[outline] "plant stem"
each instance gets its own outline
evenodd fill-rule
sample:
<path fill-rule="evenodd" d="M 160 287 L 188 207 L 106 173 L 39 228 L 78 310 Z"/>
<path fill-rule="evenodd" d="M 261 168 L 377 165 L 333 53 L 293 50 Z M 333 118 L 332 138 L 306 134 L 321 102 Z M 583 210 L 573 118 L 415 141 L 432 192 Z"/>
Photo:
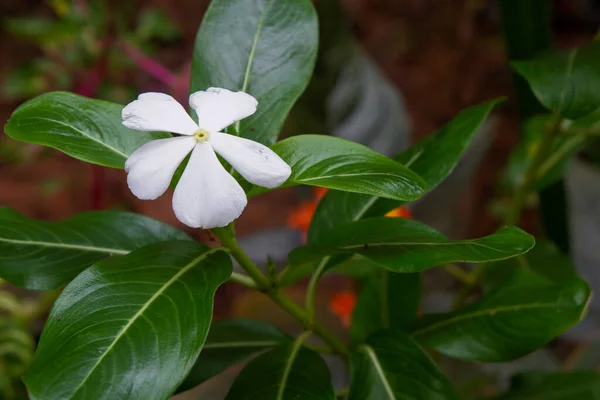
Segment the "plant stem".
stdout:
<path fill-rule="evenodd" d="M 255 281 L 250 277 L 239 273 L 233 272 L 230 277 L 229 280 L 237 283 L 252 289 L 257 289 L 258 287 Z"/>
<path fill-rule="evenodd" d="M 542 138 L 529 166 L 526 171 L 522 182 L 516 190 L 514 200 L 505 219 L 505 225 L 513 225 L 519 222 L 520 216 L 525 204 L 527 197 L 536 181 L 537 171 L 540 166 L 544 161 L 552 147 L 555 138 L 560 132 L 561 118 L 555 118 L 555 120 L 550 128 Z"/>
<path fill-rule="evenodd" d="M 459 266 L 453 263 L 449 263 L 441 266 L 444 270 L 457 279 L 463 283 L 467 285 L 471 285 L 474 283 L 474 279 L 472 275 L 467 272 Z"/>
<path fill-rule="evenodd" d="M 316 294 L 320 280 L 324 274 L 327 265 L 330 257 L 326 257 L 322 259 L 317 268 L 311 277 L 307 288 L 306 299 L 306 307 L 308 319 L 312 324 L 316 319 Z"/>
<path fill-rule="evenodd" d="M 235 235 L 233 223 L 228 228 L 215 230 L 215 234 L 221 239 L 221 243 L 230 250 L 230 253 L 247 273 L 255 282 L 257 290 L 259 290 L 269 297 L 272 301 L 303 325 L 305 329 L 315 333 L 323 339 L 331 348 L 334 352 L 346 361 L 348 360 L 349 354 L 347 347 L 336 337 L 322 326 L 309 319 L 306 311 L 281 292 L 279 288 L 264 275 L 256 265 L 238 244 Z"/>
<path fill-rule="evenodd" d="M 515 191 L 514 199 L 505 219 L 505 225 L 513 225 L 518 223 L 528 196 L 533 189 L 539 175 L 538 171 L 544 163 L 555 141 L 555 138 L 561 133 L 560 128 L 562 120 L 556 115 L 552 124 L 542 137 L 535 153 L 525 173 L 522 181 Z M 454 303 L 455 308 L 461 305 L 477 286 L 483 276 L 485 268 L 485 263 L 481 263 L 476 266 L 468 276 L 470 281 L 456 297 Z"/>
<path fill-rule="evenodd" d="M 347 397 L 350 391 L 349 387 L 344 387 L 346 388 L 339 389 L 335 391 L 335 397 L 343 399 Z"/>

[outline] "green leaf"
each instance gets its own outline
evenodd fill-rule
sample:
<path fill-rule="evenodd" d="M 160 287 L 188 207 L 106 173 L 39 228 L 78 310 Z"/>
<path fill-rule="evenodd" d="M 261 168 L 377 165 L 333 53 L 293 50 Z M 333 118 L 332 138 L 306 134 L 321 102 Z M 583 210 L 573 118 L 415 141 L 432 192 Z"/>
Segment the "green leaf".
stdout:
<path fill-rule="evenodd" d="M 204 382 L 222 372 L 231 366 L 247 358 L 251 355 L 274 347 L 285 341 L 290 341 L 289 337 L 274 326 L 264 322 L 246 319 L 231 319 L 213 323 L 209 332 L 201 354 L 186 379 L 179 387 L 178 391 L 188 390 Z"/>
<path fill-rule="evenodd" d="M 276 143 L 272 148 L 277 154 L 291 166 L 292 174 L 284 186 L 289 186 L 302 184 L 323 187 L 345 191 L 381 196 L 401 200 L 414 200 L 420 197 L 425 188 L 425 184 L 419 176 L 401 164 L 373 151 L 362 145 L 346 140 L 324 135 L 299 135 Z M 265 190 L 261 188 L 255 188 L 253 195 Z"/>
<path fill-rule="evenodd" d="M 21 141 L 52 147 L 80 160 L 99 165 L 116 168 L 123 168 L 127 157 L 140 146 L 151 140 L 172 137 L 167 133 L 149 133 L 130 130 L 122 125 L 121 112 L 123 106 L 99 100 L 95 100 L 66 92 L 50 92 L 29 100 L 17 108 L 4 128 L 7 135 Z"/>
<path fill-rule="evenodd" d="M 432 190 L 450 174 L 470 144 L 473 137 L 478 131 L 491 109 L 502 100 L 496 100 L 471 107 L 464 110 L 438 132 L 422 140 L 394 159 L 403 164 L 423 178 L 427 185 L 426 190 Z M 395 200 L 381 199 L 376 196 L 335 191 L 329 191 L 320 202 L 314 215 L 308 233 L 308 244 L 318 244 L 320 235 L 327 235 L 327 231 L 333 227 L 351 221 L 356 221 L 367 216 L 380 216 L 405 203 Z"/>
<path fill-rule="evenodd" d="M 231 275 L 232 265 L 229 256 L 219 248 L 211 249 L 191 241 L 174 241 L 155 244 L 137 250 L 125 256 L 102 261 L 87 269 L 68 285 L 53 307 L 44 330 L 33 362 L 24 378 L 32 399 L 127 399 L 162 400 L 169 397 L 186 376 L 199 354 L 210 326 L 215 291 Z"/>
<path fill-rule="evenodd" d="M 484 276 L 484 288 L 489 291 L 501 284 L 513 275 L 514 271 L 524 267 L 530 269 L 536 273 L 547 278 L 553 282 L 559 284 L 577 276 L 576 268 L 569 256 L 562 253 L 560 251 L 554 243 L 546 239 L 537 239 L 534 247 L 527 253 L 518 258 L 504 260 L 488 264 L 485 269 Z"/>
<path fill-rule="evenodd" d="M 273 144 L 279 135 L 282 126 L 292 106 L 306 87 L 313 71 L 318 47 L 318 30 L 317 15 L 310 0 L 213 0 L 205 15 L 196 39 L 191 74 L 191 92 L 205 90 L 213 85 L 235 91 L 244 91 L 254 96 L 258 101 L 258 107 L 255 114 L 236 123 L 238 135 L 269 145 Z"/>
<path fill-rule="evenodd" d="M 351 357 L 351 382 L 349 400 L 394 400 L 399 399 L 440 400 L 458 399 L 450 382 L 417 343 L 403 332 L 391 330 L 384 330 L 375 334 L 364 344 L 357 347 Z"/>
<path fill-rule="evenodd" d="M 585 314 L 591 291 L 584 279 L 575 277 L 556 284 L 524 267 L 514 272 L 510 280 L 473 303 L 460 310 L 450 313 L 426 316 L 413 335 L 420 343 L 448 356 L 469 361 L 488 362 L 498 362 L 512 360 L 527 354 L 541 347 L 560 334 L 580 321 Z"/>
<path fill-rule="evenodd" d="M 421 288 L 420 275 L 416 273 L 407 274 L 391 273 L 386 270 L 379 270 L 377 274 L 366 281 L 361 290 L 355 307 L 352 316 L 350 330 L 350 335 L 354 343 L 363 343 L 370 335 L 379 330 L 386 328 L 405 330 L 412 326 L 416 318 L 420 300 Z"/>
<path fill-rule="evenodd" d="M 255 358 L 246 365 L 234 382 L 225 400 L 292 400 L 296 399 L 311 400 L 334 400 L 335 398 L 329 370 L 323 359 L 317 353 L 302 346 L 299 341 L 283 344 Z"/>
<path fill-rule="evenodd" d="M 552 120 L 551 116 L 543 115 L 530 118 L 524 123 L 520 142 L 512 151 L 507 165 L 500 178 L 500 184 L 505 191 L 513 193 L 522 182 L 525 174 L 539 145 L 547 130 L 551 128 Z M 562 177 L 570 159 L 581 149 L 588 139 L 584 135 L 566 134 L 557 137 L 548 157 L 540 166 L 534 184 L 535 190 L 541 190 L 558 181 Z"/>
<path fill-rule="evenodd" d="M 546 400 L 550 399 L 557 400 L 600 400 L 600 374 L 596 371 L 589 370 L 585 371 L 563 372 L 529 372 L 519 374 L 511 378 L 511 388 L 507 393 L 493 398 L 496 400 Z"/>
<path fill-rule="evenodd" d="M 512 62 L 512 67 L 527 80 L 538 100 L 547 108 L 568 119 L 576 119 L 586 116 L 600 107 L 600 43 L 594 42 L 588 45 L 566 51 L 554 51 L 542 53 L 532 60 Z"/>
<path fill-rule="evenodd" d="M 33 290 L 46 290 L 53 289 L 69 281 L 95 262 L 110 256 L 124 255 L 135 249 L 150 244 L 170 240 L 190 240 L 186 234 L 168 225 L 141 215 L 126 212 L 108 211 L 95 211 L 82 213 L 65 220 L 56 222 L 46 222 L 29 219 L 9 208 L 0 207 L 0 277 L 16 285 Z"/>
<path fill-rule="evenodd" d="M 417 221 L 403 218 L 393 218 L 380 217 L 361 220 L 341 225 L 322 238 L 319 245 L 309 245 L 294 249 L 289 256 L 290 262 L 295 265 L 317 260 L 323 257 L 338 254 L 357 254 L 388 270 L 395 272 L 418 272 L 439 265 L 452 262 L 489 262 L 508 258 L 527 252 L 534 244 L 534 238 L 517 227 L 505 227 L 491 235 L 477 239 L 452 241 L 432 228 Z"/>

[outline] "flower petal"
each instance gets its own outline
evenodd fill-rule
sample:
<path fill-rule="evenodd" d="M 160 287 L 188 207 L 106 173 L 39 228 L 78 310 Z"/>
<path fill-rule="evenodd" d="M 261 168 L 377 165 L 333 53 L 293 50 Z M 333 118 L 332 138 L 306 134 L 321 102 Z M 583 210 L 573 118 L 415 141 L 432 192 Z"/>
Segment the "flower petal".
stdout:
<path fill-rule="evenodd" d="M 251 183 L 268 188 L 278 187 L 288 179 L 291 173 L 291 167 L 274 152 L 266 146 L 251 140 L 223 133 L 212 133 L 209 142 L 217 153 L 222 157 L 246 179 Z"/>
<path fill-rule="evenodd" d="M 243 190 L 236 180 L 226 171 L 217 158 L 210 144 L 205 142 L 197 144 L 193 151 L 188 164 L 175 190 L 173 198 L 173 208 L 176 216 L 181 222 L 190 227 L 207 229 L 225 226 L 240 216 L 247 203 L 247 199 Z"/>
<path fill-rule="evenodd" d="M 131 129 L 143 131 L 164 131 L 187 135 L 191 135 L 199 128 L 181 105 L 172 97 L 166 94 L 150 92 L 139 95 L 137 100 L 130 103 L 122 110 L 123 125 Z"/>
<path fill-rule="evenodd" d="M 143 200 L 152 200 L 157 198 L 163 194 L 167 189 L 177 168 L 193 148 L 196 142 L 194 138 L 185 136 L 173 138 L 154 140 L 143 145 L 130 155 L 125 164 L 125 169 L 128 174 L 127 179 L 128 185 L 133 194 L 137 197 Z"/>
<path fill-rule="evenodd" d="M 258 102 L 253 96 L 243 92 L 234 92 L 224 89 L 211 87 L 205 91 L 199 91 L 192 94 L 189 100 L 190 105 L 196 112 L 198 116 L 198 126 L 211 132 L 217 132 L 222 130 L 233 123 L 249 116 L 255 113 Z"/>

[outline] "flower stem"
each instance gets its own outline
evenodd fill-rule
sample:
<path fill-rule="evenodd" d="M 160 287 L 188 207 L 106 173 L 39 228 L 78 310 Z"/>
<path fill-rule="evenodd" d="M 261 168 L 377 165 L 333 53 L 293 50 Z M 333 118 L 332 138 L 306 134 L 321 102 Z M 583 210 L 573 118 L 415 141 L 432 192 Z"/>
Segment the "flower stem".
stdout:
<path fill-rule="evenodd" d="M 347 347 L 336 337 L 321 325 L 309 319 L 306 311 L 282 293 L 275 283 L 270 281 L 260 270 L 239 245 L 235 237 L 233 223 L 225 228 L 215 229 L 215 233 L 220 239 L 223 246 L 229 249 L 230 253 L 234 258 L 254 281 L 257 289 L 265 294 L 276 304 L 303 325 L 305 329 L 314 333 L 322 338 L 331 348 L 334 352 L 346 361 L 348 360 L 349 354 Z"/>

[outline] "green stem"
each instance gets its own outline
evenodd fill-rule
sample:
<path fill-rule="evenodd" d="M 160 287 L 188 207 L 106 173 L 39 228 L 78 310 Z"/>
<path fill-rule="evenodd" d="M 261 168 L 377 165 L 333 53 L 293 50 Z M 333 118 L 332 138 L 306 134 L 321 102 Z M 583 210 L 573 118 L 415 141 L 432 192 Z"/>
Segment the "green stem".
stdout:
<path fill-rule="evenodd" d="M 306 343 L 304 343 L 304 346 L 316 352 L 323 354 L 335 354 L 335 352 L 328 346 L 323 346 Z"/>
<path fill-rule="evenodd" d="M 349 387 L 344 387 L 346 388 L 339 389 L 335 391 L 335 397 L 338 398 L 344 399 L 345 398 L 349 395 L 350 390 Z"/>
<path fill-rule="evenodd" d="M 561 119 L 556 117 L 554 122 L 550 128 L 542 138 L 529 166 L 526 171 L 522 181 L 515 193 L 514 200 L 505 220 L 505 225 L 513 225 L 519 222 L 520 216 L 525 204 L 527 198 L 535 183 L 538 169 L 543 163 L 552 147 L 555 138 L 560 132 Z"/>
<path fill-rule="evenodd" d="M 252 289 L 257 289 L 258 287 L 255 281 L 255 280 L 248 276 L 239 273 L 233 272 L 229 279 L 231 281 L 242 285 Z"/>
<path fill-rule="evenodd" d="M 313 323 L 316 319 L 316 295 L 317 290 L 320 280 L 324 274 L 330 257 L 324 257 L 321 261 L 317 268 L 311 277 L 307 288 L 306 299 L 306 306 L 307 314 L 309 322 Z"/>
<path fill-rule="evenodd" d="M 448 263 L 450 264 L 445 264 L 441 266 L 444 270 L 457 279 L 466 285 L 472 285 L 474 282 L 473 276 L 457 265 L 452 263 Z"/>
<path fill-rule="evenodd" d="M 222 245 L 228 248 L 231 254 L 254 281 L 257 289 L 264 293 L 276 304 L 303 325 L 305 329 L 315 333 L 323 339 L 331 348 L 334 352 L 346 361 L 348 360 L 349 354 L 347 347 L 336 337 L 322 326 L 310 320 L 306 311 L 281 292 L 260 270 L 256 265 L 237 243 L 234 230 L 232 223 L 229 227 L 215 230 L 215 233 L 221 240 Z"/>
<path fill-rule="evenodd" d="M 520 184 L 516 189 L 512 205 L 507 214 L 505 220 L 505 225 L 513 225 L 518 223 L 528 196 L 533 189 L 539 175 L 539 170 L 543 165 L 551 150 L 556 138 L 560 133 L 560 128 L 562 120 L 556 115 L 552 124 L 542 137 L 535 153 L 526 171 Z M 485 268 L 485 263 L 481 263 L 476 266 L 470 274 L 468 274 L 470 282 L 458 294 L 454 302 L 454 308 L 458 307 L 463 304 L 466 299 L 478 285 L 482 278 Z"/>

